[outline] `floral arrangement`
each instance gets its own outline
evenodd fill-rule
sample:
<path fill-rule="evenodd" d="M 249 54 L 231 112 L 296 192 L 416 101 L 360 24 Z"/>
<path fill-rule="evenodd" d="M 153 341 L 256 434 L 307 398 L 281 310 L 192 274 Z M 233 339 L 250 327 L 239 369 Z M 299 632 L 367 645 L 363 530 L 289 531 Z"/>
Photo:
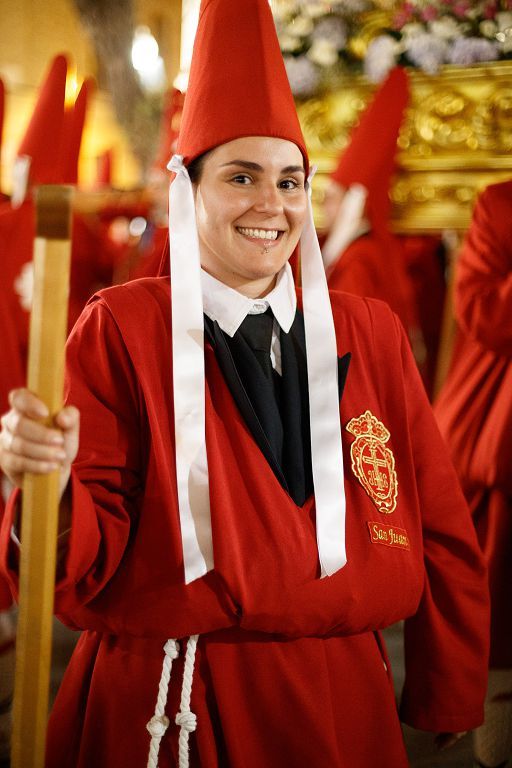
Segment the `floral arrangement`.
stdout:
<path fill-rule="evenodd" d="M 435 74 L 443 63 L 463 66 L 510 57 L 512 53 L 512 0 L 482 0 L 478 3 L 471 0 L 406 0 L 398 4 L 393 15 L 390 29 L 374 38 L 369 44 L 364 61 L 364 71 L 370 79 L 378 82 L 396 62 L 418 67 L 428 74 Z"/>
<path fill-rule="evenodd" d="M 357 34 L 358 14 L 370 10 L 374 4 L 369 0 L 338 0 L 338 2 L 326 2 L 322 0 L 278 0 L 273 5 L 273 9 L 279 40 L 292 90 L 295 96 L 308 97 L 333 80 L 345 69 L 360 67 L 360 61 L 351 53 L 350 42 Z"/>
<path fill-rule="evenodd" d="M 274 0 L 273 7 L 278 34 L 292 90 L 297 97 L 307 98 L 325 87 L 332 86 L 344 71 L 364 72 L 371 81 L 379 83 L 397 63 L 420 68 L 428 74 L 435 74 L 442 64 L 468 65 L 512 57 L 512 0 L 398 0 L 341 0 L 330 2 L 323 0 Z M 374 23 L 377 14 L 380 23 Z M 370 33 L 364 31 L 365 24 Z"/>

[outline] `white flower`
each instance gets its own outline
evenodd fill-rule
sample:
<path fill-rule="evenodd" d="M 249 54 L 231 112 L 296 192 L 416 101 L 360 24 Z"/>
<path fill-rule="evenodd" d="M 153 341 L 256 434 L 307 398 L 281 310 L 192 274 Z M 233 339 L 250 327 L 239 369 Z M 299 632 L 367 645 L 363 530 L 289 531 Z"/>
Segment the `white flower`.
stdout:
<path fill-rule="evenodd" d="M 480 22 L 479 27 L 480 32 L 485 38 L 494 39 L 496 33 L 498 29 L 497 24 L 492 19 L 487 19 Z"/>
<path fill-rule="evenodd" d="M 329 12 L 329 5 L 325 2 L 321 2 L 311 0 L 303 3 L 302 13 L 307 16 L 311 18 L 317 18 L 323 16 Z"/>
<path fill-rule="evenodd" d="M 323 67 L 329 67 L 334 65 L 338 60 L 338 53 L 337 49 L 329 40 L 323 39 L 316 39 L 312 44 L 307 54 L 309 59 L 316 64 Z"/>
<path fill-rule="evenodd" d="M 298 37 L 307 37 L 313 30 L 314 26 L 312 21 L 310 18 L 299 15 L 287 26 L 284 32 L 288 35 Z"/>
<path fill-rule="evenodd" d="M 279 0 L 279 2 L 273 2 L 272 7 L 273 15 L 276 22 L 281 21 L 289 17 L 298 11 L 298 4 L 297 0 Z"/>
<path fill-rule="evenodd" d="M 338 0 L 338 2 L 332 3 L 333 10 L 337 10 L 344 15 L 349 15 L 362 12 L 370 9 L 372 5 L 368 0 Z"/>
<path fill-rule="evenodd" d="M 400 33 L 403 39 L 407 39 L 424 33 L 425 29 L 423 25 L 417 22 L 411 22 L 406 24 L 401 28 Z"/>
<path fill-rule="evenodd" d="M 296 96 L 303 97 L 307 97 L 314 93 L 318 86 L 320 81 L 320 76 L 316 67 L 305 55 L 297 57 L 285 56 L 284 61 L 292 93 Z"/>
<path fill-rule="evenodd" d="M 395 65 L 398 54 L 398 46 L 395 40 L 389 35 L 380 35 L 373 39 L 369 44 L 364 61 L 364 71 L 369 80 L 373 82 L 381 82 L 390 70 Z"/>
<path fill-rule="evenodd" d="M 503 11 L 505 12 L 500 12 L 496 14 L 496 21 L 498 25 L 498 29 L 501 31 L 508 28 L 512 27 L 512 12 L 508 11 Z"/>
<path fill-rule="evenodd" d="M 496 15 L 496 19 L 499 31 L 496 36 L 500 43 L 500 50 L 505 54 L 512 52 L 512 12 L 501 12 Z"/>
<path fill-rule="evenodd" d="M 444 16 L 440 18 L 432 21 L 428 23 L 429 30 L 434 36 L 443 40 L 452 40 L 460 36 L 461 32 L 460 24 L 452 17 L 448 16 Z"/>
<path fill-rule="evenodd" d="M 286 35 L 281 35 L 279 39 L 280 47 L 283 52 L 293 52 L 301 47 L 301 42 L 299 38 Z"/>
<path fill-rule="evenodd" d="M 317 23 L 312 34 L 312 40 L 320 39 L 328 41 L 338 50 L 342 49 L 345 45 L 347 40 L 347 28 L 345 22 L 340 17 L 328 16 Z"/>

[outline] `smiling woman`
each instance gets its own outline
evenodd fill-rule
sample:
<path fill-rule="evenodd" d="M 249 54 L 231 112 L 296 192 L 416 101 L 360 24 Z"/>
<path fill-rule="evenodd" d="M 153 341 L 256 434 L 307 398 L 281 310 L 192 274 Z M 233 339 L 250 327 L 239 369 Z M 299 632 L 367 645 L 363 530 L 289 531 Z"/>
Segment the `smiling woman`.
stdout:
<path fill-rule="evenodd" d="M 256 136 L 237 139 L 214 149 L 204 160 L 200 177 L 195 186 L 196 214 L 202 268 L 214 277 L 245 295 L 253 297 L 263 296 L 274 287 L 277 274 L 287 262 L 298 243 L 307 213 L 307 194 L 305 188 L 305 174 L 301 152 L 294 143 L 282 139 Z"/>
<path fill-rule="evenodd" d="M 28 470 L 44 472 L 56 461 L 62 482 L 60 558 L 55 607 L 62 621 L 83 631 L 54 706 L 49 726 L 46 768 L 263 768 L 372 768 L 405 768 L 408 764 L 380 629 L 405 619 L 407 674 L 401 716 L 418 727 L 444 732 L 443 744 L 481 721 L 486 676 L 487 612 L 486 579 L 474 531 L 431 413 L 401 325 L 384 303 L 328 292 L 307 189 L 308 159 L 267 0 L 203 0 L 170 193 L 170 282 L 167 275 L 130 282 L 96 294 L 77 323 L 68 344 L 68 404 L 50 430 L 38 421 L 45 408 L 28 390 L 14 391 L 0 434 L 0 467 L 17 487 Z M 6 511 L 0 539 L 0 560 L 13 588 L 17 589 L 17 544 L 11 538 L 20 489 Z M 297 293 L 287 260 L 299 245 L 303 290 Z"/>

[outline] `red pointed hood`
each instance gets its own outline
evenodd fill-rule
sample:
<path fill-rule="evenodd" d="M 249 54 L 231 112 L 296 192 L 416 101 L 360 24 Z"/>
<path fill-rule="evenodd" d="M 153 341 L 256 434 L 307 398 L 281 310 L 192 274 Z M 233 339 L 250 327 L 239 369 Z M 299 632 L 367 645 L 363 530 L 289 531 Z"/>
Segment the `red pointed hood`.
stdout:
<path fill-rule="evenodd" d="M 177 150 L 186 164 L 208 150 L 243 136 L 272 136 L 292 141 L 301 149 L 307 167 L 307 152 L 286 73 L 268 0 L 202 0 L 188 86 L 182 118 Z"/>
<path fill-rule="evenodd" d="M 409 98 L 408 76 L 405 70 L 398 67 L 392 70 L 363 114 L 358 124 L 353 131 L 348 145 L 341 155 L 336 170 L 331 174 L 331 178 L 346 189 L 355 183 L 360 183 L 368 190 L 367 207 L 368 216 L 374 230 L 387 230 L 390 212 L 389 187 L 395 167 L 395 158 L 400 127 Z"/>
<path fill-rule="evenodd" d="M 64 112 L 61 146 L 60 169 L 60 183 L 77 184 L 78 180 L 78 163 L 84 125 L 86 117 L 88 102 L 94 90 L 94 82 L 91 77 L 84 81 L 74 104 Z"/>
<path fill-rule="evenodd" d="M 67 69 L 67 61 L 65 56 L 59 55 L 53 60 L 48 73 L 40 88 L 33 114 L 18 150 L 18 156 L 27 156 L 31 157 L 30 172 L 30 180 L 32 184 L 52 183 L 58 181 L 59 167 L 59 155 L 64 113 L 64 104 Z"/>

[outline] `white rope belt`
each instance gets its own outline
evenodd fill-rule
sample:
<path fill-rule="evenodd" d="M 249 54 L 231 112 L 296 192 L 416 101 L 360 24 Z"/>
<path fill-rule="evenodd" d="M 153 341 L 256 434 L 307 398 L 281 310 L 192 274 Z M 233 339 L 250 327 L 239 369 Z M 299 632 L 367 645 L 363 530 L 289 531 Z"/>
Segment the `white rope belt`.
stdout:
<path fill-rule="evenodd" d="M 170 723 L 169 719 L 165 714 L 173 662 L 179 655 L 179 645 L 175 639 L 169 639 L 164 646 L 164 658 L 154 715 L 146 725 L 151 737 L 147 768 L 158 768 L 158 758 L 161 741 Z M 179 741 L 179 768 L 189 768 L 189 734 L 196 730 L 197 722 L 196 715 L 190 710 L 190 706 L 196 651 L 199 634 L 188 637 L 185 658 L 181 694 L 180 709 L 175 718 L 176 724 L 180 726 Z"/>

